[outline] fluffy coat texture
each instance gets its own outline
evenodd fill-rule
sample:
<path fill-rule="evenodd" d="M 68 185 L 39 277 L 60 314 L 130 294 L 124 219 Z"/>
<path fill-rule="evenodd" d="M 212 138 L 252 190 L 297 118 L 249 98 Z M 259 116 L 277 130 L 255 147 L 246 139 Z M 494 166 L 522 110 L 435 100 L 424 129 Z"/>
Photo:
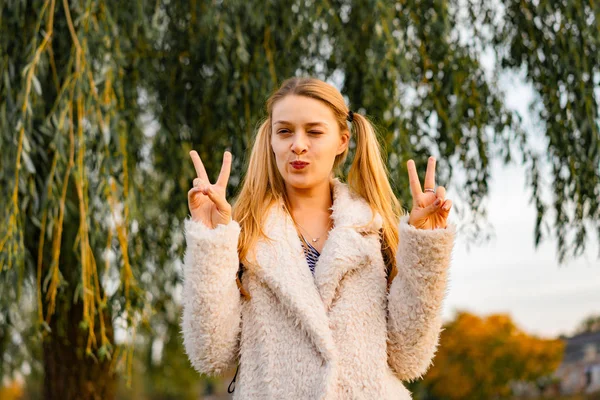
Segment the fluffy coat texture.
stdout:
<path fill-rule="evenodd" d="M 449 223 L 446 229 L 420 230 L 408 224 L 408 214 L 399 220 L 400 242 L 396 259 L 398 270 L 388 293 L 385 268 L 378 231 L 382 225 L 382 216 L 373 213 L 365 200 L 353 194 L 347 185 L 336 178 L 332 180 L 333 192 L 332 218 L 334 223 L 316 266 L 314 278 L 308 267 L 300 240 L 290 217 L 279 204 L 270 208 L 264 229 L 274 243 L 261 239 L 254 249 L 258 265 L 244 272 L 242 282 L 253 297 L 248 301 L 241 296 L 235 283 L 239 264 L 237 250 L 240 227 L 236 221 L 210 229 L 201 222 L 185 219 L 186 252 L 184 258 L 184 277 L 182 330 L 185 348 L 192 364 L 199 373 L 219 375 L 241 362 L 233 399 L 249 399 L 410 399 L 411 395 L 401 382 L 419 378 L 428 370 L 438 345 L 442 322 L 441 313 L 456 230 L 454 223 Z"/>

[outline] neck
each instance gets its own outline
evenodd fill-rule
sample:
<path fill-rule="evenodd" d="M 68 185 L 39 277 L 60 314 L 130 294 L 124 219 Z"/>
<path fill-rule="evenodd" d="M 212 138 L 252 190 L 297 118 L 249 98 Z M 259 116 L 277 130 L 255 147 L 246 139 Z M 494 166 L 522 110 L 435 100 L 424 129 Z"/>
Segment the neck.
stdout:
<path fill-rule="evenodd" d="M 321 212 L 330 214 L 329 210 L 333 203 L 331 189 L 329 179 L 328 179 L 310 188 L 300 189 L 286 185 L 286 191 L 290 204 L 292 214 L 303 214 L 307 212 L 312 214 Z"/>

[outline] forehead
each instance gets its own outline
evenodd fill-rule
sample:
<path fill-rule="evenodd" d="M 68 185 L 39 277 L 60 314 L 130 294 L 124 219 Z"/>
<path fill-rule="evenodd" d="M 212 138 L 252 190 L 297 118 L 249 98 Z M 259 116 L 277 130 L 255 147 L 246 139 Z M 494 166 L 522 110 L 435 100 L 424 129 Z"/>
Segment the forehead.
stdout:
<path fill-rule="evenodd" d="M 335 121 L 334 115 L 332 109 L 323 102 L 306 96 L 288 95 L 277 102 L 273 105 L 272 116 L 273 123 L 282 120 L 287 121 L 291 123 L 302 124 L 313 122 L 326 122 L 331 125 L 334 125 Z"/>

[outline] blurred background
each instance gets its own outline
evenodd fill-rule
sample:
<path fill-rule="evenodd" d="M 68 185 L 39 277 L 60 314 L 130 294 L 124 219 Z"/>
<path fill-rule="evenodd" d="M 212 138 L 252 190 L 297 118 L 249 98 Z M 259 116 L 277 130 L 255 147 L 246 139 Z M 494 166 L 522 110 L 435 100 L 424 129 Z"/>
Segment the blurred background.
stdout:
<path fill-rule="evenodd" d="M 188 216 L 187 193 L 195 174 L 188 152 L 197 149 L 212 179 L 217 176 L 226 147 L 234 153 L 228 198 L 235 196 L 257 125 L 265 115 L 264 102 L 286 77 L 312 75 L 339 87 L 352 109 L 369 116 L 378 127 L 392 183 L 405 210 L 412 208 L 405 161 L 412 158 L 423 175 L 429 155 L 437 156 L 437 184 L 445 186 L 454 206 L 449 218 L 458 226 L 439 350 L 425 379 L 408 384 L 416 399 L 600 399 L 600 61 L 600 1 L 551 0 L 260 0 L 229 1 L 1 0 L 0 11 L 0 399 L 225 399 L 233 373 L 215 379 L 193 371 L 182 348 L 180 317 L 184 219 Z"/>

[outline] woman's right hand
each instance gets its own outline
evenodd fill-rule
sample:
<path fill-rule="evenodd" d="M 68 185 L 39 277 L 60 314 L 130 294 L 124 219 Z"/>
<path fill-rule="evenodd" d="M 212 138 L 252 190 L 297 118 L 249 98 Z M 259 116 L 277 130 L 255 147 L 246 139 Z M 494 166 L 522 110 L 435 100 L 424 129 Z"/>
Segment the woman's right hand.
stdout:
<path fill-rule="evenodd" d="M 226 200 L 226 188 L 230 174 L 232 155 L 229 151 L 224 152 L 222 167 L 217 181 L 214 185 L 210 183 L 204 166 L 197 152 L 193 149 L 190 154 L 198 177 L 193 180 L 193 187 L 188 192 L 188 203 L 193 221 L 201 221 L 207 226 L 212 229 L 219 224 L 227 225 L 231 221 L 232 215 L 232 207 Z"/>

